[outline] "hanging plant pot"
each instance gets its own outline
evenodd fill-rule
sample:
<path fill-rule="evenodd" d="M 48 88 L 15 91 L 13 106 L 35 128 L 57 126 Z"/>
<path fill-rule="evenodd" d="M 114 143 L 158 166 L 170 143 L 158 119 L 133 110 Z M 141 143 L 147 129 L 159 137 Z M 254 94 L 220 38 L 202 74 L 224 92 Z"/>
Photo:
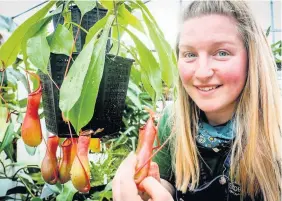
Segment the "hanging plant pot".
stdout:
<path fill-rule="evenodd" d="M 95 7 L 95 8 L 85 14 L 82 19 L 81 23 L 81 27 L 88 31 L 93 25 L 101 19 L 107 14 L 107 10 L 105 9 Z M 76 5 L 74 6 L 70 6 L 69 8 L 69 12 L 71 15 L 71 21 L 79 25 L 81 17 L 81 12 L 77 6 Z M 76 46 L 76 52 L 80 52 L 82 50 L 83 46 L 85 43 L 86 36 L 87 34 L 82 30 L 80 30 L 77 38 L 75 48 Z M 56 28 L 58 23 L 63 25 L 64 21 L 64 18 L 58 14 L 53 16 L 53 22 L 54 28 Z M 77 26 L 73 25 L 72 28 L 73 34 L 74 39 L 77 33 L 78 29 L 78 27 Z M 110 40 L 108 40 L 106 49 L 107 49 L 106 53 L 110 51 Z"/>
<path fill-rule="evenodd" d="M 114 135 L 119 132 L 122 121 L 122 114 L 124 109 L 131 67 L 134 60 L 108 54 L 106 56 L 104 69 L 102 79 L 100 85 L 95 107 L 94 114 L 91 120 L 82 130 L 91 129 L 95 131 L 99 128 L 105 129 L 94 136 L 98 138 L 107 135 Z M 60 108 L 59 107 L 59 90 L 54 85 L 48 76 L 44 74 L 40 74 L 43 84 L 43 92 L 42 96 L 45 119 L 47 130 L 61 137 L 70 137 L 68 125 L 63 121 Z M 56 84 L 60 87 L 62 84 L 67 64 L 68 57 L 64 55 L 51 54 L 48 70 Z M 74 61 L 78 54 L 74 53 L 73 56 Z M 75 133 L 73 126 L 72 129 L 72 133 Z"/>

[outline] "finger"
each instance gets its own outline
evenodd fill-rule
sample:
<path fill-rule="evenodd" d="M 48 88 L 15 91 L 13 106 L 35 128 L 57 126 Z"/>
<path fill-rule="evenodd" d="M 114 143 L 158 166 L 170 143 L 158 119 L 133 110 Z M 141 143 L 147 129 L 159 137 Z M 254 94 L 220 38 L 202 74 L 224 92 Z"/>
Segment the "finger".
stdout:
<path fill-rule="evenodd" d="M 136 154 L 135 156 L 134 152 L 131 152 L 124 160 L 120 165 L 116 173 L 116 175 L 123 175 L 129 177 L 127 176 L 131 177 L 134 177 L 135 172 L 135 168 L 137 161 Z"/>
<path fill-rule="evenodd" d="M 133 179 L 134 177 L 136 162 L 136 157 L 134 153 L 132 152 L 131 152 L 120 165 L 117 171 L 113 180 L 113 194 L 114 200 L 119 201 L 121 200 L 123 192 L 126 190 L 130 190 L 127 188 L 136 188 L 136 186 Z M 136 191 L 136 195 L 137 193 L 137 189 L 132 189 L 132 192 Z"/>
<path fill-rule="evenodd" d="M 159 182 L 160 182 L 160 177 L 159 168 L 157 164 L 158 163 L 152 162 L 150 164 L 150 168 L 148 172 L 148 175 L 145 177 L 150 176 L 154 178 Z M 144 187 L 142 183 L 142 180 L 138 185 L 138 189 L 139 191 L 143 192 L 145 191 Z"/>
<path fill-rule="evenodd" d="M 173 199 L 171 195 L 157 180 L 150 176 L 150 177 L 145 178 L 142 182 L 142 184 L 145 190 L 149 195 L 151 197 L 152 201 L 173 201 Z"/>
<path fill-rule="evenodd" d="M 159 167 L 157 163 L 153 162 L 151 162 L 150 167 L 148 174 L 148 176 L 152 176 L 154 178 L 158 181 L 160 182 L 160 176 Z"/>

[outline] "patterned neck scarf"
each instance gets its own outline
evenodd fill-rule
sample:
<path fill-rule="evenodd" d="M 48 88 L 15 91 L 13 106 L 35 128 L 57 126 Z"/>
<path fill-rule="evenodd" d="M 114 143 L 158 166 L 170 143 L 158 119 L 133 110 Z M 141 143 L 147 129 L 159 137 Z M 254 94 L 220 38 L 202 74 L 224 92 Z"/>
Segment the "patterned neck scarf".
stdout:
<path fill-rule="evenodd" d="M 233 125 L 234 125 L 232 120 L 230 120 L 230 121 L 223 125 L 216 126 L 212 126 L 209 124 L 205 122 L 199 122 L 199 129 L 198 133 L 196 137 L 196 141 L 201 145 L 204 147 L 209 148 L 214 148 L 219 147 L 219 146 L 229 142 L 235 137 L 235 133 L 233 131 Z"/>

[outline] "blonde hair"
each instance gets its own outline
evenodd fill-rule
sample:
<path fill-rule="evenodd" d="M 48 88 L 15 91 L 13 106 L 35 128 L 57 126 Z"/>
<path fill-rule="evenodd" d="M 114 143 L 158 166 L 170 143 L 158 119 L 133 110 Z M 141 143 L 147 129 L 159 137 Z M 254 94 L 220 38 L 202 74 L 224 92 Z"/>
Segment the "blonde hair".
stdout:
<path fill-rule="evenodd" d="M 281 200 L 281 151 L 281 116 L 282 112 L 279 102 L 281 99 L 277 78 L 275 61 L 265 35 L 254 19 L 246 3 L 241 1 L 193 1 L 186 9 L 183 16 L 183 21 L 196 17 L 212 14 L 218 14 L 231 17 L 235 19 L 240 33 L 248 54 L 248 66 L 246 83 L 238 99 L 236 110 L 234 114 L 236 125 L 236 137 L 232 147 L 230 176 L 232 180 L 241 185 L 242 197 L 248 195 L 253 198 L 260 191 L 263 195 L 265 201 L 276 201 Z M 172 133 L 174 136 L 172 151 L 173 151 L 173 167 L 175 172 L 177 189 L 186 192 L 188 185 L 191 190 L 195 189 L 199 182 L 200 173 L 199 162 L 199 155 L 195 140 L 198 128 L 198 118 L 200 110 L 188 95 L 179 79 L 177 88 L 178 94 L 174 107 Z M 177 44 L 177 56 L 179 52 Z"/>

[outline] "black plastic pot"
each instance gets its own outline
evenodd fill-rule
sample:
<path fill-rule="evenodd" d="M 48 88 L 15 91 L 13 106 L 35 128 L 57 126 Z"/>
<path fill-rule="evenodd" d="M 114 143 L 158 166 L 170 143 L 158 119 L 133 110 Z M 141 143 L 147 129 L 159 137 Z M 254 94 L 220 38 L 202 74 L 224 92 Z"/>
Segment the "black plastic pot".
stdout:
<path fill-rule="evenodd" d="M 82 19 L 81 26 L 88 31 L 93 25 L 107 14 L 107 10 L 105 9 L 98 8 L 96 7 L 90 11 L 85 14 Z M 81 23 L 80 22 L 81 17 L 81 13 L 78 7 L 76 6 L 72 6 L 68 8 L 71 15 L 72 22 L 74 22 L 77 24 Z M 80 52 L 82 50 L 83 46 L 85 43 L 86 33 L 82 30 L 79 31 L 78 37 L 76 41 L 76 52 Z M 57 23 L 62 24 L 64 23 L 64 18 L 58 14 L 53 16 L 53 25 L 55 29 L 57 27 Z M 77 26 L 73 25 L 73 37 L 75 38 L 78 28 Z M 110 52 L 110 40 L 108 40 L 107 45 L 106 52 Z"/>
<path fill-rule="evenodd" d="M 122 114 L 125 106 L 125 102 L 130 74 L 130 72 L 133 60 L 117 56 L 114 60 L 114 55 L 107 54 L 106 56 L 103 76 L 100 85 L 93 117 L 89 123 L 82 130 L 91 129 L 95 130 L 99 128 L 104 128 L 104 131 L 94 136 L 97 137 L 101 137 L 107 135 L 115 135 L 119 132 L 122 121 Z M 47 130 L 61 137 L 70 137 L 68 125 L 62 120 L 61 111 L 59 108 L 59 92 L 46 74 L 40 74 L 43 85 L 43 104 L 45 119 Z M 64 55 L 60 55 L 52 54 L 50 58 L 50 64 L 48 70 L 56 84 L 60 87 L 63 81 L 65 70 L 67 65 L 68 57 Z M 77 53 L 73 53 L 73 59 L 77 58 Z M 74 134 L 74 130 L 72 127 L 72 131 Z"/>

